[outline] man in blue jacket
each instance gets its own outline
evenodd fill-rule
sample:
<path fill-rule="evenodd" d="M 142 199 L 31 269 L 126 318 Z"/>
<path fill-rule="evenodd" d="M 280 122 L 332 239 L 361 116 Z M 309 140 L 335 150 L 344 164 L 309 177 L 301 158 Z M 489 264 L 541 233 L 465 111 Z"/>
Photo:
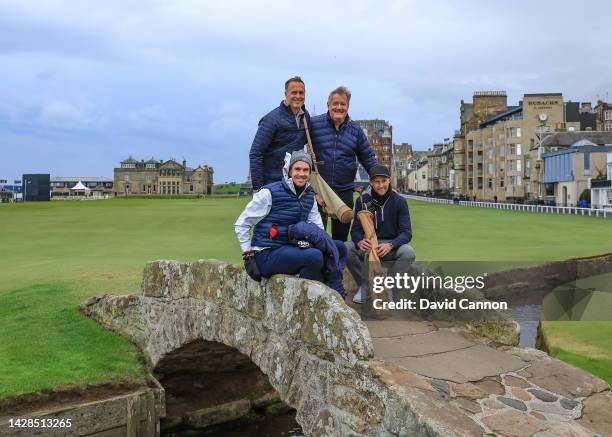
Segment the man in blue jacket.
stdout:
<path fill-rule="evenodd" d="M 263 186 L 253 197 L 235 223 L 235 231 L 241 247 L 247 273 L 255 280 L 277 274 L 298 274 L 301 278 L 318 280 L 337 290 L 344 298 L 345 294 L 342 284 L 342 273 L 346 259 L 347 250 L 342 241 L 334 241 L 325 233 L 314 197 L 314 192 L 309 182 L 312 161 L 309 154 L 304 151 L 295 151 L 286 154 L 283 169 L 283 179 Z M 254 237 L 249 236 L 252 227 Z"/>
<path fill-rule="evenodd" d="M 374 215 L 374 223 L 378 244 L 376 251 L 381 261 L 394 261 L 403 266 L 415 260 L 415 252 L 409 244 L 412 238 L 411 222 L 406 200 L 392 189 L 390 183 L 390 174 L 388 168 L 383 165 L 375 165 L 370 172 L 370 194 L 363 194 L 363 204 L 361 198 L 357 198 L 356 213 L 366 208 Z M 363 273 L 364 253 L 372 248 L 372 242 L 364 237 L 364 232 L 359 220 L 355 220 L 351 232 L 352 241 L 346 242 L 348 253 L 347 267 L 360 288 L 352 299 L 356 303 L 363 303 L 369 295 L 367 280 Z"/>
<path fill-rule="evenodd" d="M 282 170 L 285 153 L 290 153 L 294 151 L 303 149 L 306 141 L 303 117 L 310 117 L 304 105 L 305 95 L 305 84 L 298 75 L 285 81 L 285 98 L 278 107 L 266 114 L 261 120 L 250 150 L 250 173 L 254 191 L 269 183 L 282 180 Z"/>
<path fill-rule="evenodd" d="M 330 93 L 327 104 L 328 108 L 327 113 L 313 117 L 310 126 L 314 149 L 320 174 L 327 183 L 347 206 L 353 209 L 354 203 L 353 196 L 355 179 L 357 168 L 356 159 L 369 172 L 377 162 L 375 154 L 359 124 L 351 120 L 348 114 L 351 94 L 347 87 L 340 86 Z M 349 233 L 350 223 L 344 224 L 334 219 L 332 223 L 332 239 L 346 241 Z M 323 220 L 326 226 L 328 218 L 324 216 Z"/>

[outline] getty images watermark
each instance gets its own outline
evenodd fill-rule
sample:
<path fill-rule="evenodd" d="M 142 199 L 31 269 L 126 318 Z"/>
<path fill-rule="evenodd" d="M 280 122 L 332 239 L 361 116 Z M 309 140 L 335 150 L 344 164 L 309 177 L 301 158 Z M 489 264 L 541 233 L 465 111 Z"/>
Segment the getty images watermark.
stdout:
<path fill-rule="evenodd" d="M 407 263 L 368 263 L 364 269 L 364 278 L 368 278 L 368 291 L 360 310 L 364 319 L 386 317 L 410 320 L 424 319 L 453 321 L 460 320 L 507 320 L 533 313 L 538 320 L 612 320 L 612 263 L 589 259 L 558 262 L 513 262 L 439 261 Z M 536 306 L 538 311 L 531 311 Z"/>
<path fill-rule="evenodd" d="M 405 273 L 397 273 L 393 276 L 379 275 L 372 278 L 372 290 L 375 295 L 372 304 L 375 310 L 455 310 L 459 309 L 472 310 L 508 310 L 508 303 L 504 301 L 491 301 L 485 300 L 475 301 L 468 298 L 445 298 L 441 301 L 439 297 L 434 298 L 422 297 L 417 300 L 410 298 L 400 298 L 396 300 L 386 300 L 383 294 L 388 290 L 392 290 L 392 296 L 402 292 L 407 292 L 413 295 L 419 291 L 443 290 L 452 291 L 460 295 L 467 291 L 474 290 L 484 290 L 487 273 L 476 276 L 431 276 L 424 273 L 416 276 Z"/>

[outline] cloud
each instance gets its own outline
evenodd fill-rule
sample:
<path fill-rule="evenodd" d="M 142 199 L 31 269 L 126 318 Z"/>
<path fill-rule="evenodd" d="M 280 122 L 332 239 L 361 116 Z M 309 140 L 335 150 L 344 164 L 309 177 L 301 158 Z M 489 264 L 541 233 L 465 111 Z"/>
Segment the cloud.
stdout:
<path fill-rule="evenodd" d="M 460 99 L 470 100 L 474 90 L 505 89 L 513 105 L 527 92 L 561 91 L 567 99 L 592 101 L 612 90 L 612 61 L 597 41 L 607 41 L 611 4 L 601 0 L 589 3 L 588 9 L 567 1 L 516 2 L 511 5 L 481 0 L 463 2 L 358 0 L 349 3 L 279 1 L 265 0 L 254 2 L 228 0 L 221 2 L 147 0 L 126 2 L 115 0 L 95 3 L 64 0 L 38 0 L 34 8 L 30 2 L 6 0 L 0 3 L 0 121 L 3 129 L 16 135 L 10 140 L 39 145 L 69 150 L 68 144 L 103 148 L 102 159 L 81 157 L 75 166 L 90 166 L 92 174 L 108 174 L 126 149 L 139 156 L 174 154 L 214 166 L 220 180 L 242 179 L 246 173 L 248 150 L 260 118 L 281 102 L 283 80 L 298 73 L 307 81 L 307 107 L 323 113 L 328 92 L 341 83 L 353 90 L 350 113 L 355 118 L 383 118 L 394 124 L 394 140 L 426 147 L 450 135 L 458 126 L 458 108 Z M 52 156 L 39 165 L 66 167 Z M 5 161 L 0 163 L 0 174 L 7 172 Z M 31 161 L 41 159 L 32 152 Z"/>

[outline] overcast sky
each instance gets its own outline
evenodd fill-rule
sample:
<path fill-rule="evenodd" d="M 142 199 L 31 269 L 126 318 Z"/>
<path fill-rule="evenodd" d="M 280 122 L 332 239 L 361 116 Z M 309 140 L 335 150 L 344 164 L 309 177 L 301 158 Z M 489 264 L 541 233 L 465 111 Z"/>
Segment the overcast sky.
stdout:
<path fill-rule="evenodd" d="M 409 142 L 421 150 L 452 135 L 458 124 L 460 99 L 470 101 L 474 90 L 507 90 L 509 104 L 515 104 L 524 93 L 562 92 L 566 100 L 594 102 L 612 91 L 611 21 L 612 3 L 605 1 L 578 2 L 574 1 L 352 1 L 348 2 L 288 1 L 124 1 L 0 0 L 0 179 L 19 177 L 23 173 L 49 173 L 53 176 L 113 176 L 113 168 L 130 154 L 138 159 L 186 159 L 189 165 L 208 164 L 215 168 L 215 182 L 244 181 L 248 171 L 248 153 L 259 119 L 282 101 L 284 80 L 298 73 L 306 81 L 308 110 L 324 113 L 327 93 L 342 83 L 354 92 L 349 113 L 354 118 L 382 118 L 392 123 L 394 143 Z"/>

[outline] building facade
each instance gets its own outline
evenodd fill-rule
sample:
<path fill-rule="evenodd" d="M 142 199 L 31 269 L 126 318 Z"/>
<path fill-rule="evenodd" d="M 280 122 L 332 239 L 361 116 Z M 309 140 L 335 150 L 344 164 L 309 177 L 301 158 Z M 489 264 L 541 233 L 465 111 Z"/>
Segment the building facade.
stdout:
<path fill-rule="evenodd" d="M 373 120 L 356 120 L 366 135 L 370 144 L 374 150 L 378 162 L 388 167 L 393 177 L 393 152 L 392 131 L 392 127 L 389 122 L 384 120 L 375 119 Z"/>
<path fill-rule="evenodd" d="M 591 180 L 591 208 L 601 208 L 612 209 L 612 152 L 607 152 L 607 178 L 597 178 Z"/>
<path fill-rule="evenodd" d="M 110 179 L 102 177 L 56 177 L 51 179 L 51 196 L 56 198 L 67 197 L 71 196 L 71 191 L 80 181 L 89 191 L 89 195 L 96 197 L 105 197 L 113 195 L 113 181 Z"/>
<path fill-rule="evenodd" d="M 601 131 L 612 131 L 612 104 L 604 102 L 599 100 L 596 105 L 594 109 L 596 114 L 596 130 Z"/>
<path fill-rule="evenodd" d="M 50 201 L 50 174 L 23 174 L 22 179 L 23 195 L 22 197 L 24 201 Z"/>
<path fill-rule="evenodd" d="M 423 194 L 432 192 L 430 170 L 427 156 L 423 156 L 411 163 L 411 169 L 408 175 L 408 191 Z"/>
<path fill-rule="evenodd" d="M 612 152 L 612 146 L 599 146 L 587 140 L 580 140 L 567 148 L 543 154 L 544 165 L 545 171 L 543 181 L 547 186 L 547 197 L 554 200 L 555 204 L 561 206 L 579 206 L 579 200 L 582 193 L 591 188 L 591 180 L 595 178 L 601 179 L 605 178 L 608 152 Z"/>
<path fill-rule="evenodd" d="M 484 118 L 475 129 L 471 121 L 462 125 L 462 130 L 455 137 L 455 179 L 464 181 L 463 195 L 479 200 L 510 202 L 522 202 L 528 200 L 542 200 L 545 196 L 541 143 L 546 137 L 558 131 L 577 131 L 581 128 L 580 108 L 578 103 L 565 104 L 561 93 L 525 94 L 517 106 L 503 106 L 500 92 L 492 105 L 480 105 L 481 112 L 474 111 L 474 117 Z M 489 107 L 502 111 L 491 114 Z M 479 100 L 486 100 L 486 96 L 481 96 Z"/>
<path fill-rule="evenodd" d="M 409 170 L 408 165 L 413 154 L 413 149 L 411 144 L 407 143 L 393 145 L 393 158 L 392 185 L 402 192 L 408 190 L 408 182 L 407 178 Z"/>
<path fill-rule="evenodd" d="M 147 161 L 138 161 L 131 157 L 120 162 L 120 167 L 114 169 L 114 180 L 113 189 L 116 196 L 145 196 L 149 195 L 166 196 L 189 195 L 207 195 L 212 193 L 214 168 L 207 166 L 199 166 L 195 169 L 188 167 L 185 160 L 179 163 L 173 159 L 165 161 L 158 161 L 152 158 Z"/>

